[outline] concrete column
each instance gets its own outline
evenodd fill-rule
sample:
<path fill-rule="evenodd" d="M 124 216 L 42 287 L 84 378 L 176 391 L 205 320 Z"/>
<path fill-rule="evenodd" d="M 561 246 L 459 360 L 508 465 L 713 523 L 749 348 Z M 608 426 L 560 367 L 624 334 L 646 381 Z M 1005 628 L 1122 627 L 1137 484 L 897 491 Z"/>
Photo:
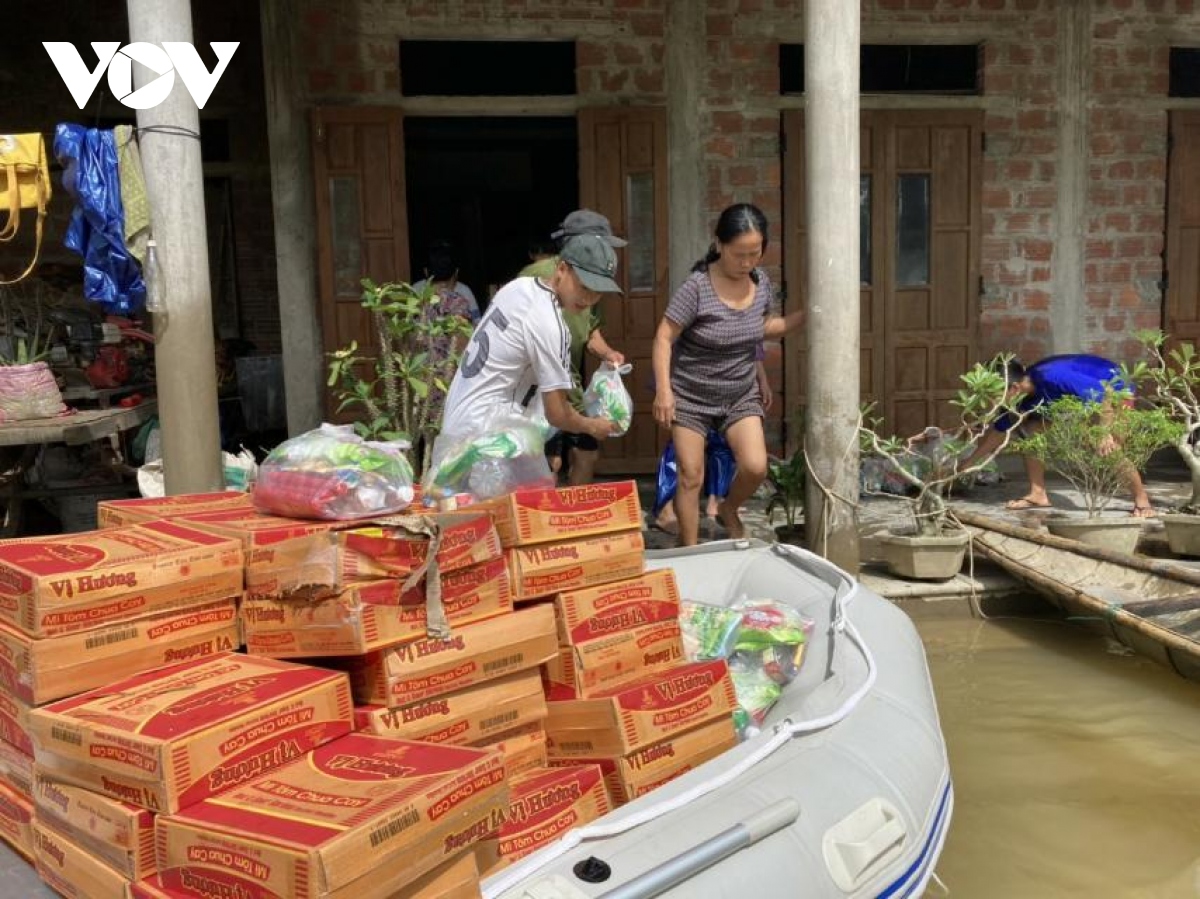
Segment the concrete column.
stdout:
<path fill-rule="evenodd" d="M 671 290 L 685 279 L 693 263 L 704 255 L 711 238 L 712 223 L 706 221 L 705 198 L 708 189 L 704 163 L 704 138 L 702 102 L 707 75 L 707 54 L 705 48 L 705 18 L 706 0 L 672 0 L 667 6 L 667 41 L 665 59 L 668 114 L 669 198 L 670 235 L 669 260 Z"/>
<path fill-rule="evenodd" d="M 1052 283 L 1050 348 L 1052 353 L 1081 352 L 1084 342 L 1084 316 L 1086 304 L 1085 263 L 1089 147 L 1088 95 L 1091 76 L 1091 51 L 1092 3 L 1059 3 L 1058 12 L 1057 96 L 1058 100 L 1057 203 L 1052 260 Z"/>
<path fill-rule="evenodd" d="M 193 137 L 143 130 L 163 126 L 199 135 L 199 115 L 195 102 L 177 74 L 170 94 L 158 107 L 137 110 L 139 141 L 152 222 L 166 288 L 169 320 L 165 333 L 156 336 L 157 391 L 167 495 L 224 489 L 220 449 L 214 340 L 200 142 Z M 193 41 L 190 0 L 127 0 L 130 40 L 136 42 Z M 139 89 L 160 76 L 139 65 L 134 66 L 134 86 Z"/>
<path fill-rule="evenodd" d="M 310 134 L 296 71 L 297 25 L 302 15 L 296 0 L 262 0 L 261 20 L 274 221 L 274 230 L 288 429 L 290 436 L 315 428 L 322 420 L 326 367 L 319 315 L 318 276 L 316 260 L 315 199 L 310 150 Z"/>
<path fill-rule="evenodd" d="M 810 464 L 805 513 L 807 546 L 855 575 L 858 571 L 859 549 L 855 510 L 859 486 L 858 421 L 860 396 L 859 221 L 860 142 L 859 87 L 860 11 L 858 0 L 805 0 L 806 163 L 807 288 L 808 402 L 805 420 L 805 445 Z"/>

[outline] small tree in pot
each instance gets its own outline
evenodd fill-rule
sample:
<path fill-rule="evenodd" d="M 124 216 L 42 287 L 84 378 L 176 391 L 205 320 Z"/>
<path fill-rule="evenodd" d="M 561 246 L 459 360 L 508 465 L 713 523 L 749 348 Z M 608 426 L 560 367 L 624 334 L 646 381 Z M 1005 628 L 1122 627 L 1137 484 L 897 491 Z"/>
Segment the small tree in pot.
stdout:
<path fill-rule="evenodd" d="M 1084 399 L 1070 395 L 1060 398 L 1040 408 L 1041 426 L 1035 434 L 1017 441 L 1015 448 L 1038 458 L 1050 469 L 1066 479 L 1084 497 L 1085 519 L 1049 518 L 1046 525 L 1052 533 L 1122 552 L 1135 551 L 1142 523 L 1141 518 L 1116 519 L 1100 517 L 1115 497 L 1145 465 L 1156 450 L 1174 444 L 1185 428 L 1160 407 L 1140 408 L 1134 404 L 1130 391 L 1110 383 L 1102 399 Z"/>
<path fill-rule="evenodd" d="M 885 562 L 894 573 L 918 579 L 945 580 L 955 576 L 961 568 L 969 535 L 952 520 L 946 501 L 952 485 L 985 469 L 1007 446 L 1016 427 L 1007 429 L 996 447 L 964 467 L 964 454 L 982 438 L 1002 413 L 1011 416 L 1018 424 L 1027 415 L 1010 404 L 1011 383 L 1007 375 L 1010 356 L 999 356 L 988 364 L 978 364 L 959 377 L 963 384 L 952 403 L 958 410 L 959 424 L 948 430 L 932 428 L 909 440 L 880 436 L 878 422 L 870 419 L 868 409 L 864 414 L 865 423 L 860 428 L 862 453 L 882 459 L 891 479 L 907 486 L 906 504 L 912 520 L 909 534 L 895 531 L 880 537 Z"/>

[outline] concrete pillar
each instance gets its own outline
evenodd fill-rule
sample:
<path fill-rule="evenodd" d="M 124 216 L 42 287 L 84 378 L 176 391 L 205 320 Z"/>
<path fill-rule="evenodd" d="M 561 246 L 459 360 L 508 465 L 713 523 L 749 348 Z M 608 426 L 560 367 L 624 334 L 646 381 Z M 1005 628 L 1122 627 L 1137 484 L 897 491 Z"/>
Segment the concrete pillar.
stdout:
<path fill-rule="evenodd" d="M 855 509 L 859 486 L 858 422 L 860 395 L 859 226 L 860 129 L 859 90 L 860 9 L 858 0 L 805 0 L 806 161 L 807 293 L 808 399 L 805 420 L 805 445 L 810 465 L 805 512 L 807 546 L 855 575 L 858 571 L 859 551 Z"/>
<path fill-rule="evenodd" d="M 705 18 L 706 0 L 672 0 L 667 6 L 667 43 L 665 60 L 668 113 L 669 199 L 669 262 L 671 290 L 685 279 L 693 263 L 704 255 L 710 241 L 713 223 L 706 221 L 705 199 L 707 190 L 707 180 L 704 165 L 704 139 L 702 101 L 707 75 L 707 55 L 705 47 Z"/>
<path fill-rule="evenodd" d="M 1085 261 L 1089 149 L 1088 95 L 1091 76 L 1091 52 L 1092 2 L 1058 4 L 1058 45 L 1056 83 L 1058 102 L 1057 202 L 1052 267 L 1052 283 L 1050 348 L 1052 353 L 1081 352 L 1084 342 L 1084 316 L 1086 304 Z"/>
<path fill-rule="evenodd" d="M 200 140 L 177 133 L 181 130 L 199 135 L 199 115 L 195 102 L 177 74 L 170 94 L 158 107 L 137 110 L 140 146 L 153 228 L 166 288 L 169 320 L 165 334 L 157 335 L 156 356 L 157 388 L 166 491 L 169 495 L 224 489 L 220 449 L 214 341 Z M 130 41 L 157 44 L 167 41 L 193 42 L 190 0 L 127 0 Z M 139 65 L 134 66 L 134 86 L 139 89 L 160 76 Z M 176 133 L 147 131 L 165 125 Z"/>
<path fill-rule="evenodd" d="M 303 104 L 297 99 L 301 94 L 295 64 L 297 57 L 297 25 L 302 15 L 296 0 L 262 0 L 261 21 L 274 221 L 274 231 L 288 430 L 291 436 L 319 426 L 323 416 L 324 378 L 327 372 L 319 316 L 318 276 L 316 260 L 315 201 L 311 162 L 309 125 Z"/>

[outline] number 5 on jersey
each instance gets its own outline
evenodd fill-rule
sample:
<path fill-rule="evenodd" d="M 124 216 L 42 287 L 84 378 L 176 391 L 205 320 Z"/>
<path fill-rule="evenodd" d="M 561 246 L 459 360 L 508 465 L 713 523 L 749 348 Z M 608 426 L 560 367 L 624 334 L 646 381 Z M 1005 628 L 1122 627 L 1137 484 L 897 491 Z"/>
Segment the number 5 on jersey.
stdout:
<path fill-rule="evenodd" d="M 493 306 L 487 312 L 478 325 L 465 353 L 461 369 L 462 376 L 467 380 L 476 376 L 485 368 L 490 352 L 490 336 L 487 330 L 494 325 L 501 332 L 507 330 L 510 322 L 499 308 Z"/>

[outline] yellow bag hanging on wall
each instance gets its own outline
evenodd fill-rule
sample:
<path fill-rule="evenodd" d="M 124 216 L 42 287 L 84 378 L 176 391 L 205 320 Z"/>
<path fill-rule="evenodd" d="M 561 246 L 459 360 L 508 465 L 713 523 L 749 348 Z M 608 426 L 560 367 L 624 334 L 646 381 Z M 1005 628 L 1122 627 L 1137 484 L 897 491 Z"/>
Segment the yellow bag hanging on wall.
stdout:
<path fill-rule="evenodd" d="M 19 232 L 21 209 L 37 209 L 34 255 L 29 266 L 13 280 L 0 279 L 0 284 L 16 283 L 28 275 L 36 265 L 42 241 L 43 224 L 51 194 L 51 187 L 44 140 L 40 133 L 26 134 L 0 135 L 0 242 L 10 242 Z"/>

